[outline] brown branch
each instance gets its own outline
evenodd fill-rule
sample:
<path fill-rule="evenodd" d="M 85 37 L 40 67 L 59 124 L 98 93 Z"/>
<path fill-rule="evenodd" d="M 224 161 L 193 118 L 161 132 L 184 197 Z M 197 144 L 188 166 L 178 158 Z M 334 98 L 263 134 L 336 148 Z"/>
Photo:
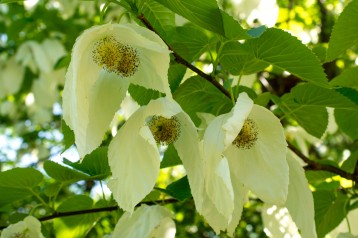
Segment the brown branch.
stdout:
<path fill-rule="evenodd" d="M 105 212 L 118 210 L 120 208 L 117 206 L 112 206 L 108 207 L 96 208 L 81 210 L 65 212 L 55 212 L 51 215 L 45 216 L 38 218 L 39 221 L 44 221 L 51 220 L 57 218 L 72 216 L 77 215 L 91 214 L 92 213 Z M 150 205 L 161 204 L 170 204 L 174 203 L 179 201 L 178 200 L 173 198 L 168 198 L 170 199 L 163 200 L 144 202 L 142 202 L 135 207 L 137 207 L 141 205 L 142 204 Z M 0 230 L 5 228 L 8 226 L 0 226 Z"/>
<path fill-rule="evenodd" d="M 312 160 L 307 157 L 300 151 L 289 142 L 287 140 L 288 145 L 288 148 L 292 151 L 298 156 L 306 163 L 309 165 L 305 168 L 308 170 L 322 170 L 334 173 L 341 176 L 342 177 L 353 181 L 358 182 L 358 175 L 349 173 L 338 168 L 330 165 L 321 164 L 317 162 Z"/>
<path fill-rule="evenodd" d="M 212 84 L 218 89 L 231 100 L 231 95 L 229 91 L 224 87 L 212 76 L 205 73 L 187 61 L 177 53 L 173 50 L 173 49 L 158 33 L 144 16 L 143 14 L 142 14 L 138 16 L 138 17 L 145 26 L 150 30 L 154 32 L 159 36 L 160 36 L 165 43 L 168 47 L 169 50 L 171 50 L 176 62 L 183 65 L 199 75 L 200 76 L 208 81 Z"/>

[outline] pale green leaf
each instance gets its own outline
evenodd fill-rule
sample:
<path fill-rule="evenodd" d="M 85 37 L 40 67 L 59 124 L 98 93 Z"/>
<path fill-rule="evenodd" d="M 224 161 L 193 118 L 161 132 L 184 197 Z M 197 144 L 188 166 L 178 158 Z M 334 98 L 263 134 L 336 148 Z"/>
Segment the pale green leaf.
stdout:
<path fill-rule="evenodd" d="M 334 26 L 329 43 L 329 48 L 328 46 L 326 61 L 331 61 L 335 59 L 346 50 L 354 45 L 356 45 L 358 41 L 358 0 L 352 0 L 345 8 L 337 20 Z"/>
<path fill-rule="evenodd" d="M 328 83 L 324 71 L 315 55 L 295 37 L 288 33 L 280 29 L 270 28 L 265 31 L 259 38 L 250 40 L 253 48 L 253 53 L 258 59 L 289 72 L 305 81 L 311 82 L 317 85 L 326 87 Z"/>

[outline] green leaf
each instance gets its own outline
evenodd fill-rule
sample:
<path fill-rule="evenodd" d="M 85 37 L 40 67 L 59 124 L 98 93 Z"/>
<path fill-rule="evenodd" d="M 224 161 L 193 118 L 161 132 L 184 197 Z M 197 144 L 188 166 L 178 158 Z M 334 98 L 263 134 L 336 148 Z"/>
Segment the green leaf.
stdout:
<path fill-rule="evenodd" d="M 32 189 L 39 185 L 43 180 L 43 176 L 41 172 L 32 168 L 13 168 L 15 169 L 8 170 L 0 173 L 0 193 L 3 196 L 0 196 L 0 207 L 4 206 L 4 205 L 12 203 L 16 201 L 21 200 L 29 196 L 33 195 Z M 6 196 L 3 195 L 6 194 Z"/>
<path fill-rule="evenodd" d="M 171 0 L 169 1 L 165 0 L 155 0 L 162 4 L 174 12 L 184 17 L 193 23 L 204 28 L 217 33 L 224 35 L 223 23 L 220 10 L 219 9 L 216 0 L 208 0 L 204 1 L 200 0 Z"/>
<path fill-rule="evenodd" d="M 184 177 L 170 184 L 166 189 L 167 193 L 177 199 L 181 201 L 182 201 L 188 198 L 191 198 L 192 196 L 187 176 L 184 176 Z"/>
<path fill-rule="evenodd" d="M 358 126 L 357 128 L 356 123 L 358 120 L 358 93 L 355 89 L 349 88 L 338 88 L 336 91 L 338 92 L 346 98 L 348 99 L 347 105 L 351 105 L 352 104 L 357 106 L 352 110 L 339 108 L 334 111 L 335 119 L 337 124 L 341 130 L 354 140 L 358 138 Z"/>
<path fill-rule="evenodd" d="M 170 144 L 167 149 L 164 153 L 163 160 L 161 161 L 160 168 L 164 168 L 171 167 L 177 165 L 182 164 L 182 161 L 181 161 L 177 152 L 173 144 Z"/>
<path fill-rule="evenodd" d="M 223 22 L 224 32 L 224 36 L 229 39 L 232 40 L 237 40 L 248 39 L 252 37 L 246 31 L 246 30 L 242 28 L 242 27 L 233 17 L 229 15 L 225 12 L 221 10 L 221 14 Z M 253 31 L 255 32 L 250 32 L 254 34 L 258 35 L 260 31 Z"/>
<path fill-rule="evenodd" d="M 168 37 L 168 42 L 174 51 L 182 57 L 188 61 L 191 62 L 199 58 L 199 56 L 205 52 L 208 48 L 209 44 L 209 40 L 205 33 L 199 28 L 193 25 L 188 24 L 181 27 L 177 27 L 170 32 L 170 37 Z"/>
<path fill-rule="evenodd" d="M 71 183 L 90 178 L 89 177 L 89 176 L 85 174 L 69 168 L 52 161 L 49 161 L 49 160 L 44 162 L 44 169 L 49 176 L 60 182 L 67 183 L 65 182 Z"/>
<path fill-rule="evenodd" d="M 326 61 L 331 61 L 335 59 L 346 50 L 354 45 L 356 45 L 358 41 L 358 0 L 353 0 L 347 5 L 337 20 L 333 28 L 328 48 L 327 53 Z"/>
<path fill-rule="evenodd" d="M 356 76 L 358 75 L 358 67 L 353 67 L 355 68 L 349 68 L 343 71 L 341 74 L 334 78 L 330 81 L 330 85 L 335 86 L 350 87 L 355 89 L 358 90 L 358 80 Z"/>
<path fill-rule="evenodd" d="M 222 93 L 210 83 L 204 79 L 199 76 L 195 76 L 186 80 L 178 89 L 173 95 L 175 100 L 180 104 L 183 109 L 191 118 L 196 125 L 200 125 L 200 120 L 196 113 L 199 112 L 205 112 L 217 115 L 230 111 L 233 105 L 231 101 Z"/>
<path fill-rule="evenodd" d="M 337 175 L 331 172 L 325 171 L 321 171 L 307 170 L 309 171 L 305 171 L 305 173 L 306 177 L 310 184 L 313 183 L 319 183 L 324 181 L 328 178 L 330 178 Z"/>
<path fill-rule="evenodd" d="M 283 96 L 279 105 L 285 114 L 293 118 L 309 133 L 317 137 L 321 137 L 325 131 L 328 124 L 328 115 L 326 107 L 331 107 L 344 112 L 354 114 L 358 111 L 358 107 L 351 100 L 334 90 L 323 88 L 310 84 L 300 84 L 292 89 L 290 93 Z"/>
<path fill-rule="evenodd" d="M 220 61 L 223 67 L 230 73 L 234 75 L 246 75 L 255 73 L 264 69 L 269 66 L 269 63 L 264 62 L 256 58 L 250 45 L 246 44 L 242 44 L 238 42 L 227 42 L 223 47 L 220 56 Z"/>
<path fill-rule="evenodd" d="M 62 218 L 54 219 L 54 228 L 56 232 L 56 237 L 86 237 L 86 235 L 95 224 L 95 222 L 101 218 L 100 213 L 94 213 L 90 214 L 85 214 L 70 216 Z M 91 198 L 87 196 L 83 195 L 76 195 L 71 197 L 66 200 L 57 208 L 57 212 L 64 212 L 77 211 L 89 209 L 93 208 L 93 202 Z"/>
<path fill-rule="evenodd" d="M 160 97 L 161 95 L 162 94 L 158 91 L 150 89 L 148 89 L 138 85 L 130 84 L 128 91 L 133 99 L 141 106 L 148 104 L 150 100 L 156 99 Z"/>
<path fill-rule="evenodd" d="M 326 87 L 328 83 L 324 71 L 315 55 L 295 37 L 288 33 L 282 30 L 273 28 L 269 28 L 257 39 L 248 40 L 252 46 L 253 52 L 256 57 L 262 61 L 287 71 L 296 76 L 302 79 L 320 86 Z"/>
<path fill-rule="evenodd" d="M 151 24 L 156 31 L 162 36 L 165 36 L 167 32 L 169 32 L 175 25 L 175 17 L 174 13 L 162 5 L 153 0 L 148 0 L 144 1 L 140 2 L 139 10 L 144 16 Z"/>
<path fill-rule="evenodd" d="M 346 196 L 340 193 L 336 196 L 333 192 L 327 191 L 320 191 L 318 190 L 313 193 L 314 200 L 316 228 L 318 237 L 322 237 L 329 232 L 338 225 L 345 217 L 347 213 L 345 208 L 347 203 L 350 200 Z"/>
<path fill-rule="evenodd" d="M 84 159 L 80 162 L 72 162 L 68 160 L 64 160 L 64 163 L 82 172 L 90 175 L 92 179 L 103 179 L 107 177 L 111 174 L 110 169 L 108 162 L 108 158 L 107 154 L 108 148 L 106 147 L 100 147 L 84 157 Z"/>
<path fill-rule="evenodd" d="M 358 150 L 357 150 L 351 154 L 343 163 L 341 167 L 341 169 L 349 173 L 354 173 L 355 170 L 357 165 L 358 157 Z"/>
<path fill-rule="evenodd" d="M 171 92 L 175 92 L 179 86 L 184 76 L 186 71 L 186 67 L 182 65 L 177 63 L 174 63 L 170 65 L 168 72 L 168 79 L 170 86 Z"/>
<path fill-rule="evenodd" d="M 63 143 L 65 147 L 64 151 L 65 150 L 66 150 L 70 147 L 75 143 L 75 138 L 74 133 L 71 129 L 62 118 L 61 122 L 62 128 L 62 132 L 64 137 L 63 139 Z"/>

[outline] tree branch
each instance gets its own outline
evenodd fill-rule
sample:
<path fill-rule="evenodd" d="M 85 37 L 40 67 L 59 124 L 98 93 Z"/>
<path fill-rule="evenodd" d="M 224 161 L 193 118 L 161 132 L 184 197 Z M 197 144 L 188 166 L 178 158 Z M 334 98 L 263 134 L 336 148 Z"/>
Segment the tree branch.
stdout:
<path fill-rule="evenodd" d="M 172 51 L 172 55 L 175 57 L 175 61 L 180 64 L 181 64 L 190 69 L 197 74 L 211 83 L 217 88 L 225 95 L 231 100 L 232 100 L 230 92 L 224 87 L 212 76 L 205 73 L 187 61 L 172 49 L 172 48 L 158 33 L 144 16 L 143 14 L 142 14 L 138 16 L 138 19 L 150 30 L 154 32 L 159 36 L 160 36 L 165 43 L 168 47 L 168 49 Z"/>
<path fill-rule="evenodd" d="M 65 212 L 55 212 L 51 215 L 45 216 L 38 218 L 39 221 L 44 221 L 51 220 L 57 218 L 72 216 L 77 215 L 91 214 L 92 213 L 105 212 L 118 210 L 120 208 L 117 206 L 112 206 L 108 207 L 96 208 L 81 210 Z M 170 204 L 178 202 L 178 200 L 173 198 L 168 198 L 170 199 L 156 201 L 144 202 L 139 203 L 136 207 L 140 206 L 142 204 L 150 205 L 161 204 Z M 5 228 L 8 226 L 0 226 L 0 230 Z"/>
<path fill-rule="evenodd" d="M 342 177 L 353 181 L 358 182 L 358 175 L 349 173 L 338 168 L 330 165 L 321 164 L 308 158 L 289 142 L 287 140 L 288 146 L 288 148 L 292 151 L 304 161 L 308 166 L 304 169 L 309 170 L 322 170 L 334 173 L 341 176 Z"/>

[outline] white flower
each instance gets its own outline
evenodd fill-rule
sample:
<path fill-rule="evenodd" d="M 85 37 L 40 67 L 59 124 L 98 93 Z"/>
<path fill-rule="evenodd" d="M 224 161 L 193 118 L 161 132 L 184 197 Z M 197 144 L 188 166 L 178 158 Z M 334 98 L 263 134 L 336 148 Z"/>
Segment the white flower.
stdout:
<path fill-rule="evenodd" d="M 229 233 L 233 232 L 239 222 L 243 205 L 245 202 L 248 188 L 252 191 L 261 199 L 272 204 L 284 204 L 286 200 L 288 189 L 288 167 L 286 159 L 286 143 L 283 129 L 279 121 L 270 111 L 263 107 L 253 104 L 252 100 L 248 97 L 246 93 L 241 93 L 236 104 L 231 112 L 219 116 L 210 122 L 205 132 L 203 139 L 203 152 L 205 164 L 205 187 L 203 209 L 202 213 L 203 215 L 216 232 L 227 229 Z"/>
<path fill-rule="evenodd" d="M 153 189 L 160 170 L 160 155 L 157 144 L 168 144 L 173 143 L 181 159 L 186 170 L 189 182 L 196 206 L 201 210 L 202 176 L 202 160 L 199 149 L 199 142 L 197 132 L 195 126 L 189 117 L 173 99 L 165 97 L 154 100 L 138 109 L 120 129 L 110 144 L 108 153 L 109 163 L 112 173 L 112 179 L 107 183 L 120 207 L 126 211 L 132 212 L 135 206 Z"/>
<path fill-rule="evenodd" d="M 0 99 L 6 96 L 11 95 L 17 93 L 20 89 L 23 81 L 25 70 L 24 72 L 24 68 L 15 61 L 14 57 L 10 57 L 12 58 L 7 59 L 6 63 L 2 64 L 1 60 L 0 63 Z"/>
<path fill-rule="evenodd" d="M 169 65 L 169 51 L 164 43 L 156 34 L 145 28 L 132 24 L 104 24 L 106 25 L 95 26 L 83 32 L 77 39 L 73 48 L 71 60 L 68 70 L 63 95 L 63 116 L 65 121 L 75 133 L 75 141 L 81 158 L 100 145 L 103 137 L 115 113 L 119 108 L 128 88 L 130 83 L 157 90 L 171 96 L 169 85 L 167 79 L 167 73 Z"/>
<path fill-rule="evenodd" d="M 42 238 L 44 237 L 41 232 L 41 223 L 35 218 L 31 216 L 27 216 L 24 220 L 19 222 L 15 224 L 13 224 L 4 229 L 1 233 L 1 238 L 10 238 L 17 237 L 22 238 L 20 237 L 29 238 Z"/>
<path fill-rule="evenodd" d="M 142 205 L 136 209 L 134 213 L 132 214 L 128 212 L 122 215 L 117 224 L 113 232 L 112 237 L 131 238 L 145 237 L 162 238 L 174 238 L 176 232 L 175 225 L 172 219 L 172 215 L 170 211 L 163 207 L 157 205 L 153 206 Z"/>
<path fill-rule="evenodd" d="M 270 237 L 287 237 L 287 233 L 292 237 L 305 237 L 313 238 L 317 237 L 314 218 L 314 205 L 312 193 L 309 188 L 307 179 L 306 179 L 304 171 L 292 152 L 288 151 L 287 154 L 287 159 L 289 167 L 289 183 L 287 200 L 283 206 L 280 206 L 265 204 L 263 208 L 262 215 L 265 228 L 265 233 Z"/>

